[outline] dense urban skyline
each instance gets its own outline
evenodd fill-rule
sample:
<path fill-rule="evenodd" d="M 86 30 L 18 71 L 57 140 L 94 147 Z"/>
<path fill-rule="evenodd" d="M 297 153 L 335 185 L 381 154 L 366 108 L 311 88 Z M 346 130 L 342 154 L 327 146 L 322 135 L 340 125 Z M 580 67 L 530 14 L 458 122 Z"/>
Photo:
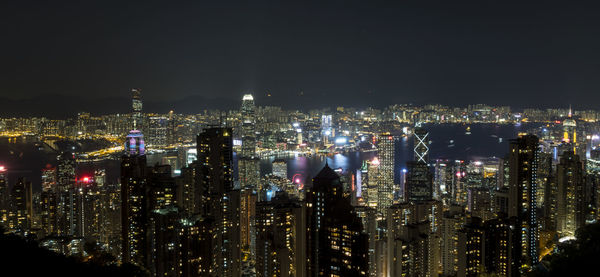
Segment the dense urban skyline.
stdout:
<path fill-rule="evenodd" d="M 1 51 L 0 95 L 0 275 L 17 271 L 20 275 L 33 276 L 36 269 L 48 276 L 219 277 L 374 277 L 587 276 L 600 258 L 600 102 L 599 5 L 569 5 L 565 2 L 515 3 L 488 1 L 389 3 L 338 0 L 324 3 L 297 3 L 268 1 L 203 3 L 129 2 L 0 3 L 0 25 L 9 27 Z"/>

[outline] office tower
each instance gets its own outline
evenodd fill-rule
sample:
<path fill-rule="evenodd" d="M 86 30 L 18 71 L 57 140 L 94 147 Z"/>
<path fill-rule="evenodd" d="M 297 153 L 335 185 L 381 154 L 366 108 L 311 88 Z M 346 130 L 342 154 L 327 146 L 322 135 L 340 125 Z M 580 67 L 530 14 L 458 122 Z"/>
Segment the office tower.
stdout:
<path fill-rule="evenodd" d="M 133 130 L 142 130 L 143 128 L 142 102 L 141 97 L 141 89 L 137 88 L 133 88 L 132 90 L 131 88 L 132 96 L 132 112 Z"/>
<path fill-rule="evenodd" d="M 27 181 L 23 178 L 19 178 L 17 182 L 13 187 L 11 191 L 11 202 L 13 217 L 10 226 L 11 229 L 23 234 L 24 234 L 30 231 L 30 229 L 33 217 L 33 200 L 32 187 L 31 182 Z"/>
<path fill-rule="evenodd" d="M 312 186 L 308 190 L 306 195 L 307 215 L 307 266 L 308 276 L 366 276 L 368 272 L 368 236 L 364 234 L 361 220 L 356 214 L 354 209 L 350 204 L 350 199 L 343 195 L 343 187 L 339 176 L 327 165 L 313 178 Z"/>
<path fill-rule="evenodd" d="M 577 150 L 579 143 L 578 145 L 577 132 L 577 126 L 576 122 L 572 117 L 571 107 L 569 110 L 568 116 L 565 120 L 564 119 L 562 124 L 563 126 L 563 142 L 567 144 L 569 144 L 570 148 L 568 150 L 573 152 L 574 154 L 578 154 Z"/>
<path fill-rule="evenodd" d="M 433 198 L 437 200 L 442 200 L 442 196 L 448 194 L 448 192 L 451 188 L 452 178 L 451 165 L 448 160 L 444 160 L 438 159 L 435 164 L 433 194 Z"/>
<path fill-rule="evenodd" d="M 560 162 L 557 166 L 557 199 L 556 203 L 557 209 L 557 231 L 563 236 L 574 236 L 576 230 L 584 225 L 585 221 L 584 177 L 583 164 L 580 160 L 579 156 L 567 150 L 560 158 Z"/>
<path fill-rule="evenodd" d="M 387 264 L 388 276 L 438 276 L 440 260 L 440 244 L 441 202 L 431 200 L 427 201 L 410 202 L 392 205 L 389 209 L 387 223 Z"/>
<path fill-rule="evenodd" d="M 272 163 L 272 174 L 281 178 L 287 179 L 287 162 L 283 159 L 275 159 Z"/>
<path fill-rule="evenodd" d="M 329 144 L 329 140 L 333 135 L 334 137 L 334 131 L 332 123 L 332 115 L 325 115 L 325 114 L 321 116 L 321 132 L 323 144 L 325 145 Z"/>
<path fill-rule="evenodd" d="M 101 205 L 100 214 L 101 223 L 100 230 L 100 238 L 98 242 L 106 251 L 116 257 L 122 255 L 122 241 L 121 212 L 121 188 L 120 184 L 114 184 L 107 184 L 98 189 L 101 191 L 99 196 Z"/>
<path fill-rule="evenodd" d="M 5 175 L 6 169 L 4 166 L 0 166 L 0 225 L 4 225 L 6 228 L 8 224 L 8 220 L 10 209 L 10 195 L 8 186 Z"/>
<path fill-rule="evenodd" d="M 173 110 L 172 110 L 168 112 L 167 125 L 167 145 L 174 145 L 176 144 L 178 140 L 176 132 L 177 132 L 176 128 L 177 128 L 176 118 L 175 118 Z"/>
<path fill-rule="evenodd" d="M 271 201 L 265 201 L 257 203 L 256 210 L 256 228 L 257 232 L 256 245 L 256 276 L 262 277 L 263 276 L 290 276 L 300 277 L 305 276 L 306 272 L 306 215 L 305 208 L 302 202 L 294 199 L 290 199 L 287 194 L 279 191 Z"/>
<path fill-rule="evenodd" d="M 429 160 L 429 133 L 425 129 L 418 127 L 420 128 L 415 128 L 413 136 L 414 136 L 414 160 L 417 162 L 428 164 Z"/>
<path fill-rule="evenodd" d="M 382 178 L 382 174 L 380 174 L 380 162 L 378 156 L 367 162 L 367 171 L 366 176 L 368 176 L 366 184 L 363 184 L 362 191 L 362 197 L 366 205 L 374 209 L 377 209 L 378 203 L 378 187 L 383 183 Z"/>
<path fill-rule="evenodd" d="M 471 217 L 468 221 L 458 232 L 458 266 L 457 277 L 475 277 L 484 272 L 483 264 L 484 262 L 484 229 L 480 219 L 476 217 Z"/>
<path fill-rule="evenodd" d="M 147 187 L 146 179 L 147 173 L 145 150 L 145 145 L 142 133 L 137 130 L 133 130 L 128 135 L 125 142 L 125 152 L 121 159 L 121 197 L 122 261 L 125 263 L 132 263 L 144 267 L 150 264 L 148 258 L 150 257 L 146 232 L 148 221 L 148 201 L 146 193 Z"/>
<path fill-rule="evenodd" d="M 394 182 L 395 158 L 395 138 L 388 133 L 385 133 L 378 136 L 377 140 L 377 144 L 379 163 L 378 174 L 381 175 L 377 177 L 379 182 L 377 185 L 377 212 L 382 215 L 382 218 L 386 218 L 387 210 L 392 204 L 394 199 L 394 192 L 398 190 Z"/>
<path fill-rule="evenodd" d="M 425 201 L 433 199 L 433 182 L 432 175 L 427 164 L 421 162 L 413 161 L 409 161 L 407 164 L 407 173 L 405 187 L 405 201 Z"/>
<path fill-rule="evenodd" d="M 448 211 L 445 211 L 441 221 L 441 252 L 442 274 L 445 276 L 454 276 L 458 271 L 458 245 L 459 241 L 458 232 L 465 223 L 466 217 L 463 206 L 451 205 Z"/>
<path fill-rule="evenodd" d="M 208 257 L 201 257 L 210 261 L 210 266 L 208 270 L 212 276 L 238 276 L 240 272 L 240 247 L 240 190 L 234 190 L 233 183 L 233 149 L 232 130 L 228 128 L 214 128 L 206 128 L 197 138 L 198 167 L 196 172 L 197 176 L 197 185 L 200 191 L 200 215 L 206 218 L 212 222 L 209 227 L 209 232 L 213 235 L 211 250 Z"/>
<path fill-rule="evenodd" d="M 241 157 L 246 157 L 251 158 L 255 157 L 256 153 L 256 136 L 255 134 L 256 116 L 254 99 L 251 94 L 245 94 L 242 99 L 241 114 L 241 126 L 242 146 Z"/>
<path fill-rule="evenodd" d="M 509 204 L 508 217 L 517 217 L 521 231 L 520 237 L 514 247 L 521 249 L 518 261 L 522 266 L 526 265 L 530 266 L 538 262 L 538 227 L 536 198 L 537 192 L 537 182 L 538 146 L 539 141 L 537 137 L 533 135 L 525 135 L 510 141 L 509 160 Z"/>

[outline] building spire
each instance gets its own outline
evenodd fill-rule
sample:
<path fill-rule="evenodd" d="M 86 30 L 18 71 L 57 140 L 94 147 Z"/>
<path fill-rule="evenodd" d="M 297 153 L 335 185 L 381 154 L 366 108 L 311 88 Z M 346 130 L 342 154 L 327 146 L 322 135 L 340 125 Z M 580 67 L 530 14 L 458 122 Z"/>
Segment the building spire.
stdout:
<path fill-rule="evenodd" d="M 568 117 L 571 118 L 572 116 L 572 110 L 571 105 L 570 103 L 569 108 Z"/>

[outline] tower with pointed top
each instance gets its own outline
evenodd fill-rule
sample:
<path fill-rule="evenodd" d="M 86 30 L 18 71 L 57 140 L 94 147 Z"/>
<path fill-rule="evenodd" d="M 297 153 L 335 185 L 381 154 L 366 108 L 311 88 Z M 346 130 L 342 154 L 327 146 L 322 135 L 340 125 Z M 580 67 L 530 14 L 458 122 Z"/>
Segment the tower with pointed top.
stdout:
<path fill-rule="evenodd" d="M 143 123 L 142 116 L 142 106 L 141 93 L 141 89 L 137 88 L 133 88 L 132 90 L 131 88 L 132 98 L 132 111 L 133 129 L 136 130 L 141 130 L 142 128 Z"/>

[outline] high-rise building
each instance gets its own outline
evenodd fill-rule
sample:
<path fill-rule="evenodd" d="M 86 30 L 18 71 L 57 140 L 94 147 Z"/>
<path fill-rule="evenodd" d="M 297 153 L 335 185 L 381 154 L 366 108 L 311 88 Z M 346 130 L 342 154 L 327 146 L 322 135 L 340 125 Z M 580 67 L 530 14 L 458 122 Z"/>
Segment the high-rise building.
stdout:
<path fill-rule="evenodd" d="M 245 94 L 242 99 L 241 114 L 241 125 L 242 147 L 241 156 L 251 158 L 255 157 L 256 153 L 256 137 L 255 133 L 256 123 L 256 116 L 254 99 L 251 94 Z"/>
<path fill-rule="evenodd" d="M 530 266 L 538 262 L 538 226 L 536 198 L 537 192 L 537 183 L 538 147 L 539 141 L 537 137 L 533 135 L 525 135 L 510 141 L 509 158 L 509 197 L 508 216 L 518 218 L 519 228 L 521 231 L 520 236 L 514 246 L 520 249 L 520 257 L 517 259 L 521 266 Z"/>
<path fill-rule="evenodd" d="M 5 174 L 6 170 L 5 166 L 0 166 L 0 225 L 4 225 L 6 227 L 8 224 L 10 208 L 10 195 L 8 185 Z"/>
<path fill-rule="evenodd" d="M 137 88 L 133 88 L 132 90 L 131 88 L 132 96 L 132 116 L 133 126 L 132 126 L 134 130 L 141 130 L 143 126 L 142 104 L 141 95 L 141 89 Z"/>
<path fill-rule="evenodd" d="M 500 276 L 521 276 L 519 269 L 519 263 L 516 259 L 519 257 L 520 247 L 514 247 L 517 241 L 520 236 L 520 232 L 517 221 L 515 217 L 509 219 L 505 217 L 498 218 L 489 220 L 484 223 L 485 232 L 484 245 L 484 264 L 486 272 Z"/>
<path fill-rule="evenodd" d="M 389 208 L 387 222 L 387 248 L 388 272 L 387 276 L 438 276 L 440 260 L 440 246 L 441 202 L 430 200 L 432 201 L 425 201 L 409 202 L 393 205 Z"/>
<path fill-rule="evenodd" d="M 228 128 L 218 128 L 214 127 L 205 129 L 197 138 L 198 167 L 196 171 L 197 177 L 197 185 L 200 191 L 200 214 L 212 223 L 207 227 L 209 232 L 213 237 L 210 249 L 202 259 L 208 260 L 210 265 L 208 271 L 210 276 L 239 276 L 241 267 L 240 208 L 240 191 L 233 188 L 233 147 L 232 130 Z"/>
<path fill-rule="evenodd" d="M 362 222 L 351 205 L 348 197 L 344 196 L 342 184 L 338 175 L 327 165 L 312 179 L 312 185 L 306 194 L 307 220 L 307 266 L 308 276 L 368 276 L 368 237 L 363 231 Z"/>
<path fill-rule="evenodd" d="M 76 193 L 75 189 L 76 185 L 76 161 L 73 153 L 68 152 L 64 152 L 57 157 L 56 180 L 57 184 L 55 190 L 55 195 L 49 197 L 56 197 L 56 234 L 62 236 L 71 236 L 75 234 L 76 224 L 75 209 L 77 208 L 76 201 Z"/>
<path fill-rule="evenodd" d="M 33 217 L 33 201 L 32 186 L 31 182 L 27 181 L 23 178 L 19 178 L 17 182 L 13 187 L 11 193 L 11 202 L 13 217 L 10 226 L 11 229 L 23 234 L 29 232 L 31 225 Z"/>
<path fill-rule="evenodd" d="M 471 217 L 468 221 L 458 232 L 458 267 L 457 276 L 462 277 L 474 277 L 478 276 L 485 271 L 483 264 L 484 264 L 484 256 L 485 252 L 484 247 L 484 229 L 480 219 L 476 217 Z"/>
<path fill-rule="evenodd" d="M 140 266 L 146 266 L 150 265 L 148 244 L 146 230 L 148 222 L 147 187 L 146 179 L 147 173 L 145 150 L 145 145 L 141 131 L 133 130 L 127 137 L 125 143 L 125 153 L 122 157 L 121 162 L 121 200 L 122 250 L 122 261 L 136 264 Z"/>
<path fill-rule="evenodd" d="M 441 252 L 442 274 L 445 276 L 454 276 L 458 271 L 458 250 L 459 236 L 458 232 L 465 222 L 466 215 L 462 206 L 451 205 L 448 211 L 445 211 L 441 221 Z"/>
<path fill-rule="evenodd" d="M 429 135 L 428 131 L 422 128 L 418 127 L 419 128 L 415 128 L 413 136 L 414 136 L 414 161 L 428 164 L 429 160 Z"/>
<path fill-rule="evenodd" d="M 433 199 L 433 180 L 432 175 L 428 166 L 426 163 L 415 161 L 407 162 L 407 172 L 405 186 L 405 198 L 404 196 L 405 201 L 425 201 Z"/>
<path fill-rule="evenodd" d="M 277 195 L 270 201 L 259 202 L 256 207 L 256 228 L 257 232 L 256 245 L 256 276 L 295 276 L 297 277 L 306 276 L 306 217 L 305 208 L 302 202 L 294 199 L 290 199 L 284 192 L 275 194 Z"/>
<path fill-rule="evenodd" d="M 287 179 L 287 162 L 283 159 L 275 159 L 272 163 L 272 174 L 281 178 Z"/>
<path fill-rule="evenodd" d="M 557 211 L 557 231 L 563 236 L 574 236 L 576 230 L 584 225 L 585 221 L 585 210 L 584 179 L 583 164 L 580 160 L 579 156 L 567 150 L 560 158 L 560 162 L 557 166 L 557 197 L 556 201 Z"/>
<path fill-rule="evenodd" d="M 398 189 L 394 182 L 395 172 L 395 140 L 393 136 L 388 133 L 385 133 L 378 136 L 377 141 L 378 156 L 379 160 L 378 179 L 379 183 L 377 185 L 377 212 L 382 215 L 382 218 L 386 218 L 387 210 L 393 203 L 394 198 L 394 194 Z M 368 175 L 372 177 L 374 175 Z"/>

